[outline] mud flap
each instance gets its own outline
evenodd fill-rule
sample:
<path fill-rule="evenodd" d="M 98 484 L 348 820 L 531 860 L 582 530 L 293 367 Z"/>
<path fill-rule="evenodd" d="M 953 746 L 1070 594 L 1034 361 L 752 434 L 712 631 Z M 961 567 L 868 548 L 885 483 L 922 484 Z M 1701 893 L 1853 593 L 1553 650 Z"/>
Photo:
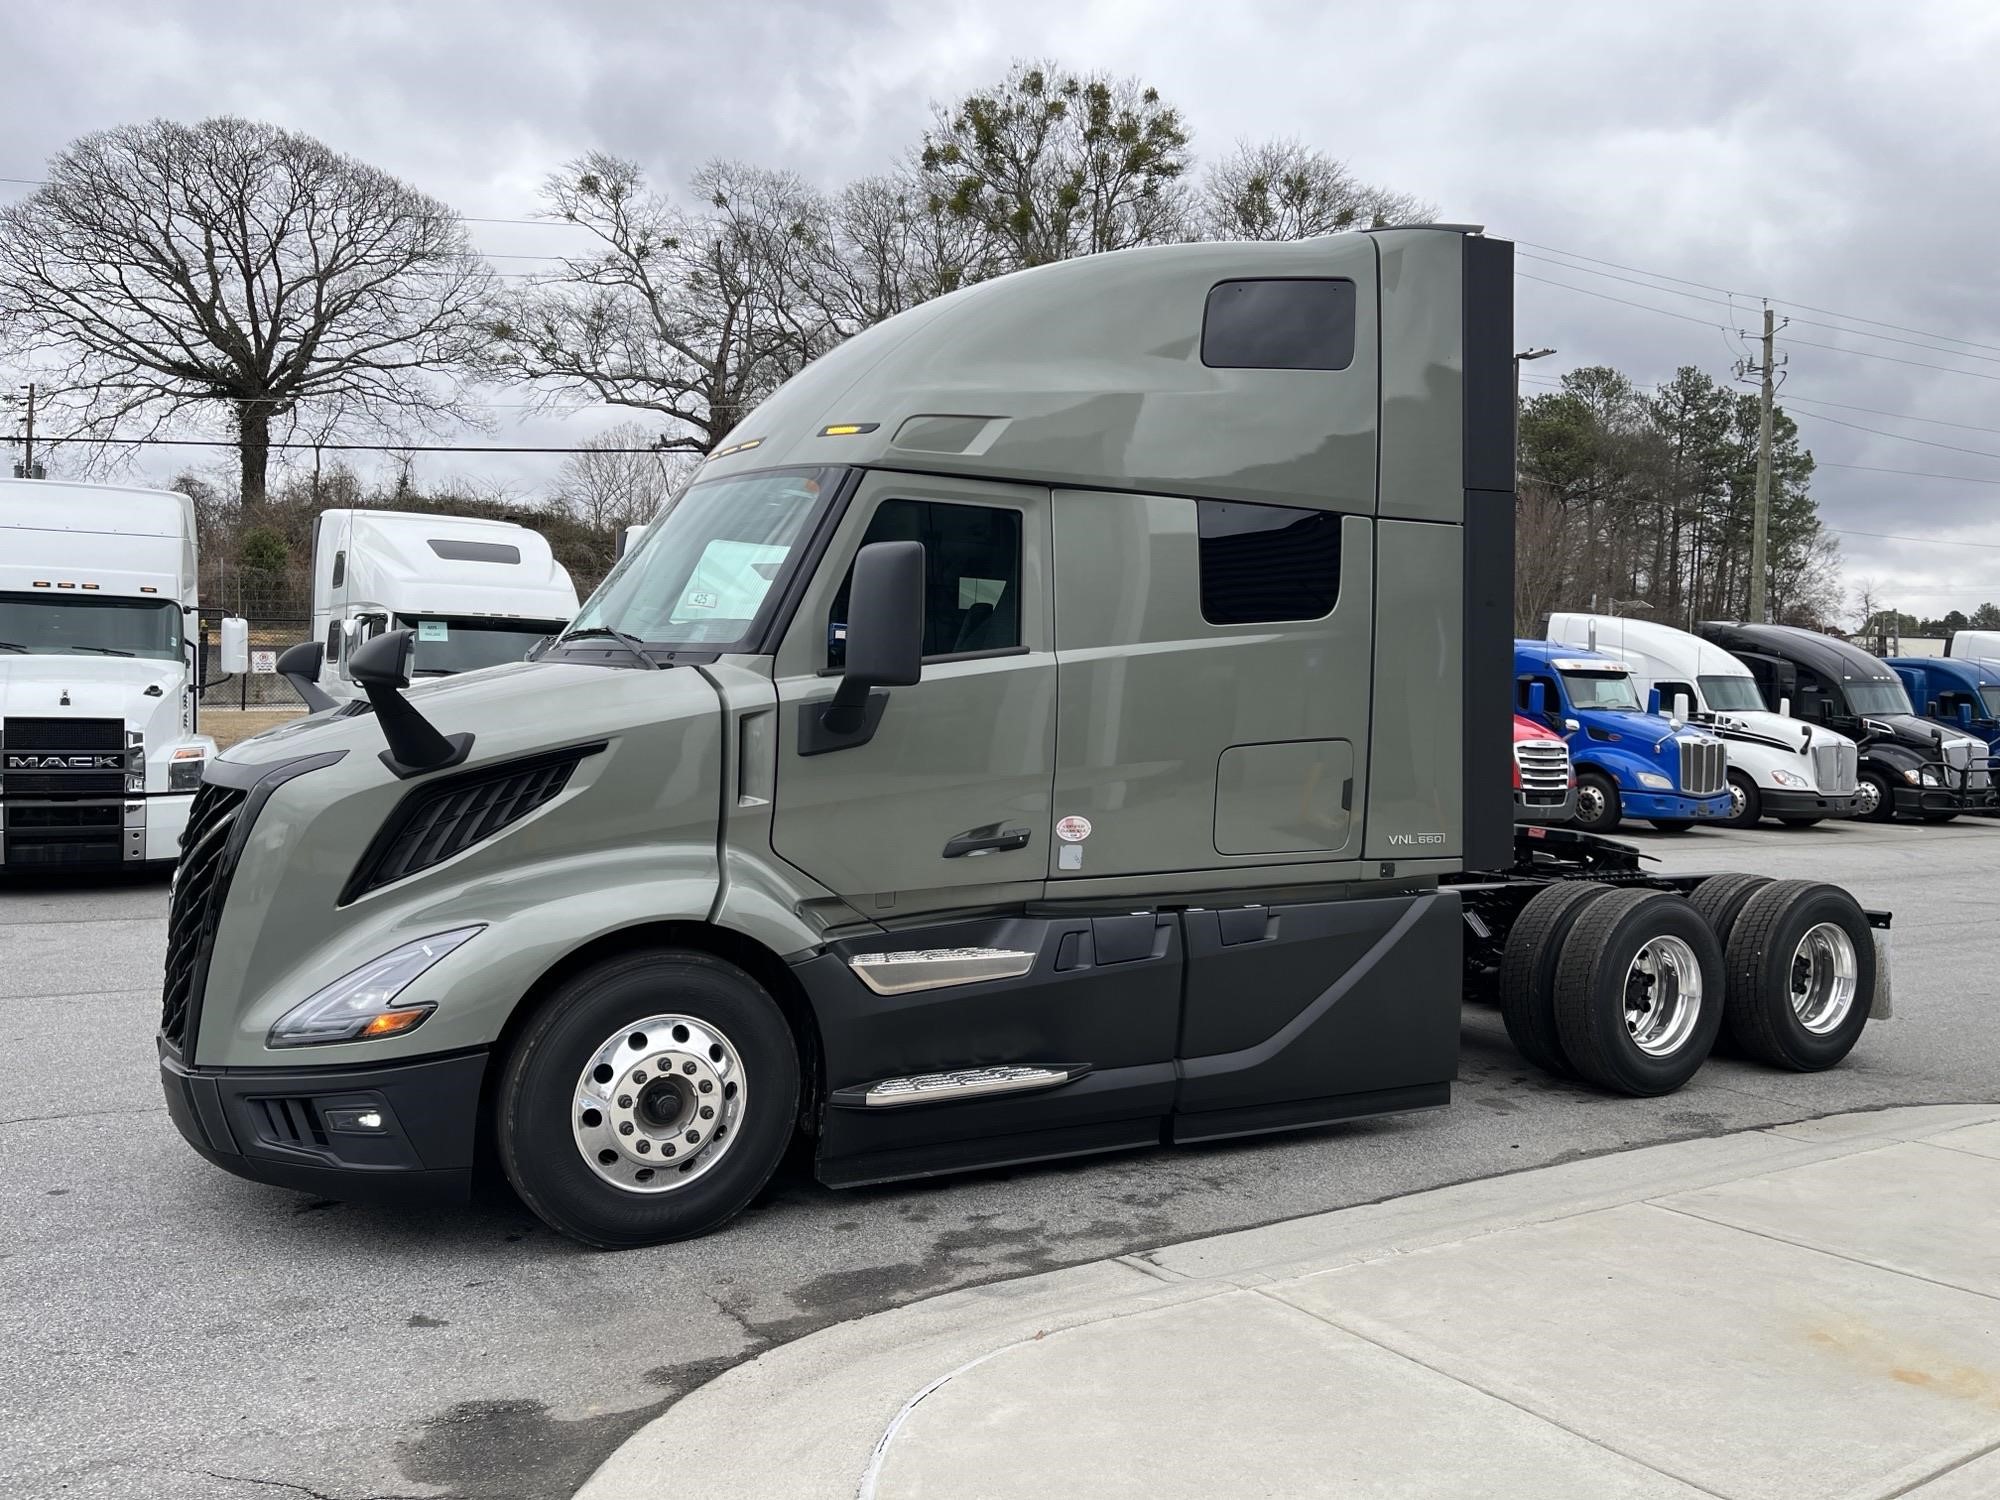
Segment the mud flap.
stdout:
<path fill-rule="evenodd" d="M 1871 1022 L 1893 1018 L 1893 991 L 1891 970 L 1890 932 L 1877 927 L 1873 932 L 1876 961 L 1876 978 L 1869 1013 Z"/>

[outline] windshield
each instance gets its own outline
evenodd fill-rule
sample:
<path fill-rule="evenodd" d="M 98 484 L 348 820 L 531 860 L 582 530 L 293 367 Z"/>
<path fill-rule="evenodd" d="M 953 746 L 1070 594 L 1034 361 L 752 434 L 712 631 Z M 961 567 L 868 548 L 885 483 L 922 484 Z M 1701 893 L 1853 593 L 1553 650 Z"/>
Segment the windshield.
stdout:
<path fill-rule="evenodd" d="M 179 661 L 182 650 L 181 608 L 176 601 L 78 597 L 37 593 L 0 593 L 0 657 L 16 653 L 140 657 Z"/>
<path fill-rule="evenodd" d="M 1856 715 L 1875 714 L 1909 714 L 1913 712 L 1907 693 L 1899 680 L 1883 681 L 1849 681 L 1844 684 L 1850 712 Z"/>
<path fill-rule="evenodd" d="M 757 633 L 778 582 L 791 564 L 832 486 L 833 470 L 776 471 L 691 485 L 632 548 L 580 611 L 569 634 L 608 627 L 650 644 L 722 650 L 747 646 Z"/>
<path fill-rule="evenodd" d="M 2000 687 L 1987 686 L 1980 689 L 1981 700 L 1984 706 L 1985 717 L 2000 719 Z"/>
<path fill-rule="evenodd" d="M 1699 676 L 1698 683 L 1703 697 L 1710 711 L 1763 711 L 1765 705 L 1754 679 L 1748 675 Z"/>
<path fill-rule="evenodd" d="M 395 620 L 396 628 L 412 629 L 416 636 L 412 673 L 418 677 L 448 675 L 521 659 L 537 641 L 560 632 L 566 622 L 559 620 L 500 620 L 479 617 L 413 616 L 398 614 Z"/>
<path fill-rule="evenodd" d="M 1564 671 L 1562 677 L 1572 705 L 1581 710 L 1638 711 L 1640 706 L 1630 674 L 1622 672 L 1588 672 Z"/>

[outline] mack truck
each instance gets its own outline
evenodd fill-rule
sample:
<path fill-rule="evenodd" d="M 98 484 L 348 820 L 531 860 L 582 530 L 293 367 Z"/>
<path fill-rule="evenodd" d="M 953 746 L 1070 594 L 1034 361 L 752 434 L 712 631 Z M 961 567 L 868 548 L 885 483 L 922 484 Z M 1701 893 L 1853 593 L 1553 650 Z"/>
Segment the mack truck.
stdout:
<path fill-rule="evenodd" d="M 1983 741 L 1987 769 L 1993 768 L 1993 757 L 2000 754 L 2000 660 L 1949 656 L 1890 658 L 1884 660 L 1902 682 L 1913 706 L 1927 719 Z"/>
<path fill-rule="evenodd" d="M 513 522 L 433 514 L 339 508 L 324 510 L 316 520 L 313 547 L 313 634 L 324 645 L 315 682 L 325 700 L 306 694 L 308 706 L 362 698 L 345 667 L 355 648 L 392 628 L 413 630 L 417 644 L 413 671 L 423 677 L 442 676 L 524 657 L 542 640 L 559 632 L 577 611 L 576 587 L 540 532 Z"/>
<path fill-rule="evenodd" d="M 197 547 L 193 503 L 183 494 L 138 488 L 44 480 L 0 480 L 0 870 L 37 872 L 172 865 L 202 773 L 217 747 L 199 728 L 199 637 L 189 629 L 197 617 Z M 231 617 L 222 621 L 222 671 L 248 670 L 247 625 Z"/>
<path fill-rule="evenodd" d="M 1513 684 L 1517 711 L 1562 733 L 1570 745 L 1578 781 L 1574 825 L 1592 833 L 1609 832 L 1625 818 L 1644 819 L 1664 832 L 1681 832 L 1698 822 L 1724 822 L 1731 814 L 1726 747 L 1715 735 L 1678 717 L 1663 716 L 1658 703 L 1644 704 L 1627 664 L 1607 654 L 1557 641 L 1517 640 L 1514 644 Z"/>
<path fill-rule="evenodd" d="M 1904 815 L 1929 822 L 1947 822 L 1964 813 L 1994 810 L 1996 791 L 1985 743 L 1961 731 L 1930 723 L 1917 716 L 1901 679 L 1886 663 L 1853 644 L 1798 627 L 1712 620 L 1698 625 L 1698 634 L 1736 655 L 1752 673 L 1768 708 L 1844 734 L 1857 743 L 1861 819 L 1885 822 Z"/>
<path fill-rule="evenodd" d="M 157 1050 L 169 1112 L 195 1151 L 241 1176 L 338 1197 L 459 1195 L 491 1168 L 549 1225 L 590 1245 L 622 1248 L 709 1232 L 750 1203 L 797 1140 L 824 1184 L 862 1184 L 1117 1149 L 1204 1142 L 1448 1104 L 1466 996 L 1494 997 L 1524 1051 L 1594 1087 L 1637 1096 L 1672 1091 L 1694 1074 L 1725 1024 L 1747 1054 L 1792 1070 L 1832 1067 L 1887 1004 L 1886 917 L 1827 883 L 1652 874 L 1631 848 L 1564 829 L 1513 830 L 1508 727 L 1513 505 L 1512 245 L 1464 228 L 1428 226 L 1262 244 L 1174 244 L 1066 261 L 964 288 L 864 331 L 809 366 L 741 420 L 555 641 L 531 659 L 420 681 L 417 632 L 393 628 L 359 646 L 348 666 L 366 696 L 234 746 L 207 770 L 172 907 Z"/>
<path fill-rule="evenodd" d="M 1589 614 L 1559 613 L 1550 616 L 1548 632 L 1553 639 L 1603 650 L 1628 665 L 1636 688 L 1655 713 L 1667 708 L 1675 717 L 1695 723 L 1722 740 L 1727 750 L 1727 784 L 1732 811 L 1720 821 L 1730 827 L 1751 827 L 1767 816 L 1789 827 L 1811 827 L 1826 819 L 1855 817 L 1864 807 L 1858 784 L 1858 754 L 1854 741 L 1827 728 L 1769 712 L 1749 669 L 1724 649 L 1693 634 L 1658 622 Z"/>

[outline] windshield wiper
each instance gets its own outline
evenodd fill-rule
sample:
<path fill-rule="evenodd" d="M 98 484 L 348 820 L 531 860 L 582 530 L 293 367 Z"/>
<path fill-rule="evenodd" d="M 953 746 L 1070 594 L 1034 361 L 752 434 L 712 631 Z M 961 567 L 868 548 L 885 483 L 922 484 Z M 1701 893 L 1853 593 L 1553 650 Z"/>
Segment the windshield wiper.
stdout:
<path fill-rule="evenodd" d="M 71 645 L 70 650 L 80 652 L 91 652 L 122 657 L 133 657 L 137 654 L 133 651 L 94 645 L 80 645 Z"/>
<path fill-rule="evenodd" d="M 573 631 L 559 638 L 558 645 L 586 638 L 609 638 L 624 646 L 650 670 L 662 670 L 661 664 L 653 659 L 645 648 L 645 643 L 626 633 L 611 627 L 599 625 Z"/>

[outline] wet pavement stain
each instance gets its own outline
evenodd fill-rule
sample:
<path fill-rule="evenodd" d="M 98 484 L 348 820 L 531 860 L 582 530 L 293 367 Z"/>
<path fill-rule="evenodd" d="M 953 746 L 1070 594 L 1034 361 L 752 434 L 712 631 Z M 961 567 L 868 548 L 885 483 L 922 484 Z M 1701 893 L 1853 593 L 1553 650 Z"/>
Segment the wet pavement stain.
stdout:
<path fill-rule="evenodd" d="M 438 1487 L 438 1500 L 568 1500 L 610 1452 L 677 1398 L 671 1395 L 633 1409 L 563 1420 L 551 1416 L 544 1402 L 527 1398 L 460 1402 L 428 1419 L 417 1435 L 397 1443 L 397 1463 L 408 1480 Z"/>

